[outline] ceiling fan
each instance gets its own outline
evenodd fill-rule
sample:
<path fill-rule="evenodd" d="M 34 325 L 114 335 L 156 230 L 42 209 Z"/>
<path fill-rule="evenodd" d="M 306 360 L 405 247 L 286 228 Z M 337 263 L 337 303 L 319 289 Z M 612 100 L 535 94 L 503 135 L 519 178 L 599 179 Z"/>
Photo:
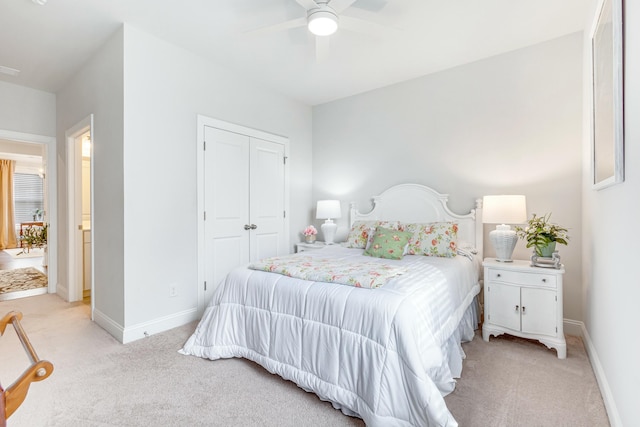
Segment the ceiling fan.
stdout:
<path fill-rule="evenodd" d="M 347 16 L 340 14 L 345 10 L 353 5 L 357 0 L 294 0 L 306 10 L 306 17 L 298 18 L 255 30 L 249 33 L 254 34 L 264 34 L 306 26 L 311 33 L 315 35 L 316 59 L 319 63 L 326 59 L 329 53 L 329 36 L 335 33 L 339 27 L 355 32 L 379 37 L 381 31 L 388 31 L 389 28 L 375 23 Z"/>

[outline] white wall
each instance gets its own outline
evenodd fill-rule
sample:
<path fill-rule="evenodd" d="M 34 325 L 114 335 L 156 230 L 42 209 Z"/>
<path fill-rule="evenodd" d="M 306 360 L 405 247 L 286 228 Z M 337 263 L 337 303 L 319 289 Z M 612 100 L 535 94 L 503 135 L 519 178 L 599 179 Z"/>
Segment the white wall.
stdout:
<path fill-rule="evenodd" d="M 313 140 L 314 200 L 330 197 L 342 199 L 343 217 L 340 221 L 342 237 L 346 234 L 348 202 L 357 201 L 366 212 L 370 206 L 370 197 L 393 185 L 406 182 L 417 182 L 451 195 L 450 205 L 455 212 L 465 212 L 474 206 L 474 199 L 490 194 L 526 194 L 529 214 L 553 212 L 552 221 L 569 228 L 571 239 L 568 247 L 558 246 L 567 270 L 564 284 L 565 318 L 581 320 L 581 212 L 582 34 L 577 33 L 562 38 L 341 100 L 314 107 Z M 531 252 L 520 241 L 515 254 L 516 258 L 527 259 Z M 487 240 L 484 256 L 492 256 L 494 252 Z"/>
<path fill-rule="evenodd" d="M 160 319 L 167 322 L 178 321 L 197 307 L 197 269 L 196 153 L 196 116 L 200 114 L 291 138 L 291 228 L 293 237 L 306 223 L 306 207 L 311 204 L 311 108 L 280 95 L 176 46 L 172 45 L 125 24 L 124 33 L 124 102 L 125 108 L 124 181 L 125 321 L 128 339 L 140 339 L 145 331 L 151 333 L 162 327 L 156 320 Z M 169 284 L 177 285 L 178 297 L 169 297 Z"/>
<path fill-rule="evenodd" d="M 292 230 L 302 229 L 307 219 L 305 207 L 311 205 L 311 109 L 232 73 L 193 54 L 125 24 L 58 94 L 58 138 L 62 142 L 65 131 L 93 112 L 94 116 L 94 267 L 97 322 L 125 343 L 193 319 L 197 309 L 196 218 L 196 115 L 201 114 L 289 137 L 291 142 L 290 161 L 292 211 L 290 215 Z M 178 284 L 178 296 L 169 298 L 169 284 Z M 62 202 L 63 220 L 60 225 L 66 235 L 66 205 Z M 59 161 L 65 163 L 66 157 L 63 143 L 59 150 Z M 61 179 L 60 190 L 66 195 L 66 181 Z M 60 264 L 67 279 L 66 258 Z M 62 239 L 62 252 L 66 252 L 66 237 Z"/>
<path fill-rule="evenodd" d="M 57 94 L 57 124 L 59 175 L 58 191 L 60 196 L 58 225 L 60 230 L 59 252 L 60 288 L 68 290 L 68 227 L 66 166 L 67 162 L 65 132 L 93 113 L 94 117 L 94 131 L 92 137 L 94 161 L 94 261 L 94 293 L 96 321 L 111 332 L 124 326 L 124 278 L 123 231 L 124 227 L 123 210 L 123 78 L 123 32 L 120 28 Z"/>
<path fill-rule="evenodd" d="M 588 31 L 584 38 L 585 60 L 584 68 L 585 84 L 585 114 L 583 146 L 584 169 L 583 190 L 583 257 L 584 317 L 591 359 L 595 366 L 611 422 L 613 426 L 628 426 L 637 425 L 640 415 L 638 392 L 640 385 L 640 345 L 637 340 L 638 324 L 637 316 L 640 297 L 640 282 L 636 268 L 639 257 L 640 228 L 637 226 L 640 208 L 640 79 L 640 3 L 627 0 L 625 7 L 624 43 L 625 67 L 624 93 L 625 179 L 623 183 L 597 192 L 591 188 L 591 165 L 589 123 L 590 57 L 590 43 Z M 591 26 L 596 7 L 596 0 L 591 0 L 592 10 L 587 26 Z"/>
<path fill-rule="evenodd" d="M 0 81 L 0 129 L 5 130 L 37 135 L 48 136 L 54 136 L 56 131 L 56 97 L 54 94 L 8 83 Z"/>

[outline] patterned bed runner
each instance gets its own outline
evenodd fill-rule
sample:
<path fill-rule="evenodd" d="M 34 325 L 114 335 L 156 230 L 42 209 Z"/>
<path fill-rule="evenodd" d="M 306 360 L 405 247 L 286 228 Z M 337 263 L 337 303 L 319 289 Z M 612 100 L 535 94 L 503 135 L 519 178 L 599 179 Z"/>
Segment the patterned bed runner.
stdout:
<path fill-rule="evenodd" d="M 312 281 L 336 283 L 351 286 L 375 289 L 382 286 L 392 279 L 405 273 L 408 271 L 404 268 L 373 261 L 356 262 L 299 255 L 291 255 L 287 256 L 267 258 L 249 265 L 250 269 L 276 273 L 291 277 Z"/>

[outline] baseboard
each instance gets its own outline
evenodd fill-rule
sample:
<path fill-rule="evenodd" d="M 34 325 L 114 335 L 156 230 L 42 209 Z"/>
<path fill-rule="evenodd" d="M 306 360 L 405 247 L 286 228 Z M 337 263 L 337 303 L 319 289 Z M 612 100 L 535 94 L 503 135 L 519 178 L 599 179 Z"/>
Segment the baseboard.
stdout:
<path fill-rule="evenodd" d="M 565 334 L 573 335 L 582 337 L 584 345 L 597 381 L 605 406 L 611 427 L 622 427 L 622 423 L 605 374 L 594 345 L 586 328 L 583 322 L 569 319 L 564 319 L 563 325 Z"/>
<path fill-rule="evenodd" d="M 143 338 L 186 324 L 198 319 L 197 307 L 150 321 L 131 326 L 124 329 L 121 342 L 125 344 Z"/>
<path fill-rule="evenodd" d="M 51 289 L 53 288 L 49 287 L 49 292 L 51 293 L 55 293 L 61 298 L 65 301 L 69 302 L 69 295 L 68 288 L 58 283 L 55 288 L 56 289 Z"/>
<path fill-rule="evenodd" d="M 584 344 L 596 377 L 603 399 L 610 423 L 611 427 L 622 427 L 623 425 L 603 368 L 600 361 L 595 348 L 588 332 L 584 324 L 582 324 L 582 335 Z"/>
<path fill-rule="evenodd" d="M 94 322 L 104 329 L 121 343 L 123 342 L 124 328 L 108 316 L 103 313 L 98 309 L 94 309 L 93 314 L 93 318 Z"/>
<path fill-rule="evenodd" d="M 565 318 L 563 322 L 564 333 L 568 335 L 578 336 L 583 337 L 583 330 L 584 326 L 583 322 Z"/>

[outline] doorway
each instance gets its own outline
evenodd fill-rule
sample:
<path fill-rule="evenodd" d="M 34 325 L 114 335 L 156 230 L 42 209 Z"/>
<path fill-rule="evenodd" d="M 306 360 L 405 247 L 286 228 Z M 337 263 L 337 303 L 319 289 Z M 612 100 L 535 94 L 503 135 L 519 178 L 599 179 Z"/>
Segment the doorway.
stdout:
<path fill-rule="evenodd" d="M 38 295 L 47 293 L 46 230 L 47 219 L 45 215 L 47 200 L 44 190 L 45 178 L 44 169 L 46 150 L 43 144 L 34 144 L 4 140 L 0 140 L 0 213 L 2 239 L 0 246 L 0 301 Z"/>
<path fill-rule="evenodd" d="M 0 140 L 5 142 L 7 147 L 14 147 L 16 151 L 23 151 L 19 147 L 26 147 L 26 151 L 20 154 L 29 156 L 29 151 L 37 151 L 42 160 L 39 167 L 30 172 L 28 163 L 24 174 L 40 176 L 40 185 L 42 185 L 43 209 L 34 209 L 28 213 L 38 217 L 31 221 L 32 217 L 21 219 L 19 223 L 30 222 L 39 223 L 38 227 L 34 227 L 33 230 L 41 228 L 43 224 L 47 224 L 47 228 L 45 241 L 46 251 L 39 249 L 44 253 L 37 257 L 33 253 L 21 260 L 25 255 L 19 255 L 13 258 L 7 255 L 3 258 L 6 265 L 2 269 L 10 270 L 27 266 L 35 262 L 34 266 L 40 271 L 46 273 L 47 292 L 54 294 L 57 290 L 57 191 L 56 150 L 56 138 L 6 130 L 0 129 Z M 14 278 L 17 282 L 28 279 L 28 273 L 23 277 Z M 29 210 L 28 199 L 24 208 Z M 28 291 L 24 296 L 29 296 Z"/>
<path fill-rule="evenodd" d="M 68 245 L 69 249 L 68 266 L 68 276 L 67 301 L 83 301 L 91 306 L 91 316 L 93 319 L 93 311 L 95 304 L 93 296 L 93 214 L 93 197 L 92 193 L 93 183 L 92 171 L 93 167 L 92 130 L 93 118 L 92 114 L 66 132 L 67 147 L 67 179 Z"/>

